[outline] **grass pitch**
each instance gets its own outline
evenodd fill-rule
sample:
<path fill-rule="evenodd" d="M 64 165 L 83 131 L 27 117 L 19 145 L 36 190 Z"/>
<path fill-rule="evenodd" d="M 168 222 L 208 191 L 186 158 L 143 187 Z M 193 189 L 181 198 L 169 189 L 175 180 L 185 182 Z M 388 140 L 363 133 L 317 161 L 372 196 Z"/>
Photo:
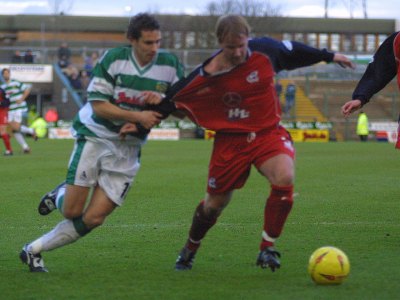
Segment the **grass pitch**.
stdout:
<path fill-rule="evenodd" d="M 23 245 L 50 230 L 62 219 L 57 211 L 46 217 L 37 214 L 37 204 L 42 195 L 64 179 L 73 141 L 40 140 L 32 145 L 32 154 L 24 155 L 17 152 L 13 157 L 0 157 L 1 174 L 0 197 L 0 293 L 2 299 L 323 299 L 398 299 L 400 288 L 397 280 L 400 276 L 400 212 L 399 205 L 400 154 L 390 143 L 297 143 L 295 203 L 277 247 L 282 254 L 282 268 L 275 273 L 257 268 L 255 264 L 262 226 L 264 202 L 270 190 L 267 182 L 254 169 L 245 188 L 235 192 L 233 200 L 205 239 L 197 255 L 193 270 L 186 272 L 176 272 L 173 268 L 176 257 L 186 238 L 194 209 L 204 194 L 211 142 L 198 140 L 173 142 L 151 141 L 143 148 L 142 167 L 123 207 L 116 210 L 107 220 L 105 224 L 74 244 L 43 254 L 49 274 L 33 274 L 19 260 L 18 255 Z M 350 277 L 341 286 L 316 286 L 307 275 L 307 264 L 310 255 L 317 247 L 333 245 L 345 251 L 351 262 Z"/>

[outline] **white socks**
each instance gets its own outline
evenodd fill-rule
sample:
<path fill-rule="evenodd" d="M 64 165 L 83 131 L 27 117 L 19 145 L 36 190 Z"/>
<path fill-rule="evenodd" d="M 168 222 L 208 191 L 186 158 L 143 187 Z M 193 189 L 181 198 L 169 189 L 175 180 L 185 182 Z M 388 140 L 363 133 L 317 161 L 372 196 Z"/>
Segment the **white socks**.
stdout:
<path fill-rule="evenodd" d="M 80 236 L 77 232 L 71 220 L 65 220 L 61 222 L 52 230 L 28 245 L 28 251 L 32 252 L 33 254 L 37 254 L 43 251 L 49 251 L 74 242 L 80 238 Z"/>
<path fill-rule="evenodd" d="M 31 135 L 35 133 L 34 129 L 32 128 L 30 128 L 24 125 L 21 125 L 20 130 L 22 133 L 27 134 L 31 134 Z"/>
<path fill-rule="evenodd" d="M 64 197 L 66 189 L 66 185 L 62 186 L 64 187 L 59 188 L 56 198 L 56 199 L 55 203 L 58 210 L 62 213 L 63 211 L 63 207 Z"/>
<path fill-rule="evenodd" d="M 13 134 L 18 143 L 20 144 L 23 149 L 27 149 L 29 148 L 21 132 L 14 132 Z"/>

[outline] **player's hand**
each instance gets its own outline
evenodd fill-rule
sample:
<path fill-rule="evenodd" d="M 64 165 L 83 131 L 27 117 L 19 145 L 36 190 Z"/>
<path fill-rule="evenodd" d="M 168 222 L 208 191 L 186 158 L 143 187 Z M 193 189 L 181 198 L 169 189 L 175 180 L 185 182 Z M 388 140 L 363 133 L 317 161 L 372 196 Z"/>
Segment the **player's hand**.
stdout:
<path fill-rule="evenodd" d="M 350 114 L 359 109 L 362 107 L 362 102 L 359 100 L 357 99 L 346 102 L 341 108 L 342 114 L 346 117 L 348 117 Z"/>
<path fill-rule="evenodd" d="M 119 137 L 120 135 L 121 140 L 124 140 L 127 134 L 132 133 L 138 132 L 138 130 L 135 124 L 131 123 L 125 123 L 121 128 L 119 132 Z"/>
<path fill-rule="evenodd" d="M 153 111 L 142 111 L 139 116 L 140 116 L 138 121 L 144 128 L 149 129 L 157 125 L 161 122 L 162 115 L 160 113 Z"/>
<path fill-rule="evenodd" d="M 157 105 L 161 102 L 162 98 L 162 95 L 156 92 L 150 91 L 144 91 L 140 93 L 139 97 L 145 104 L 152 105 Z"/>
<path fill-rule="evenodd" d="M 333 61 L 338 64 L 342 67 L 344 68 L 348 68 L 355 69 L 356 65 L 347 57 L 344 55 L 340 53 L 335 53 L 334 56 Z"/>

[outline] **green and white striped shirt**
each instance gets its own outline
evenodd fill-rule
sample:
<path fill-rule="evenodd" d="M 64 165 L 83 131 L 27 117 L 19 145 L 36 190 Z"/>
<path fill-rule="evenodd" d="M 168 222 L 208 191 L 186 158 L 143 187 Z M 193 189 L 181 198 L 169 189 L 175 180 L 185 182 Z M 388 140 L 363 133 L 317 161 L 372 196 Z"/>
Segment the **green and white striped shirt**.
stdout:
<path fill-rule="evenodd" d="M 10 105 L 9 109 L 10 111 L 21 110 L 22 112 L 26 112 L 28 111 L 28 107 L 26 101 L 22 101 L 24 102 L 18 104 L 16 100 L 20 100 L 23 95 L 24 91 L 30 88 L 30 85 L 21 82 L 13 79 L 9 79 L 11 80 L 7 83 L 8 82 L 2 82 L 0 86 L 3 90 L 4 89 L 10 100 Z"/>
<path fill-rule="evenodd" d="M 123 109 L 141 111 L 145 105 L 138 95 L 143 91 L 154 91 L 164 95 L 173 83 L 177 82 L 183 75 L 183 69 L 176 56 L 170 53 L 164 51 L 160 51 L 151 63 L 141 68 L 136 59 L 130 46 L 111 49 L 105 53 L 96 66 L 93 71 L 91 81 L 88 87 L 88 102 L 80 110 L 74 120 L 73 127 L 73 134 L 76 136 L 90 136 L 114 140 L 119 139 L 119 131 L 124 122 L 123 120 L 109 120 L 101 118 L 95 115 L 89 102 L 92 101 L 107 101 Z M 143 141 L 133 136 L 127 135 L 126 140 L 130 140 L 134 143 L 142 143 Z"/>

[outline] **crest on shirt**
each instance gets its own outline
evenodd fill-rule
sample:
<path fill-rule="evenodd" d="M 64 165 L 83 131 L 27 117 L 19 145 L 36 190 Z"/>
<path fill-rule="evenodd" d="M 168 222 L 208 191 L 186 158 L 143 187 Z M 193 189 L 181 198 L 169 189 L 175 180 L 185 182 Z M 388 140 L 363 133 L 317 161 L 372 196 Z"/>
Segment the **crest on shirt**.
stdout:
<path fill-rule="evenodd" d="M 259 80 L 258 71 L 254 71 L 252 72 L 248 75 L 246 79 L 248 83 L 252 83 L 259 82 Z"/>
<path fill-rule="evenodd" d="M 238 93 L 230 92 L 224 95 L 222 99 L 224 103 L 229 109 L 227 109 L 227 119 L 232 122 L 233 121 L 237 121 L 239 120 L 248 118 L 250 115 L 250 113 L 244 109 L 239 108 L 242 101 L 242 97 Z"/>
<path fill-rule="evenodd" d="M 225 94 L 222 99 L 223 102 L 226 106 L 234 108 L 234 107 L 238 107 L 242 101 L 242 98 L 239 93 L 229 92 Z"/>
<path fill-rule="evenodd" d="M 122 81 L 120 76 L 117 76 L 116 81 L 116 85 L 118 86 L 122 86 Z"/>
<path fill-rule="evenodd" d="M 166 93 L 166 92 L 168 88 L 168 84 L 164 82 L 159 81 L 158 83 L 157 81 L 156 88 L 155 86 L 157 92 L 162 93 L 162 94 Z"/>

